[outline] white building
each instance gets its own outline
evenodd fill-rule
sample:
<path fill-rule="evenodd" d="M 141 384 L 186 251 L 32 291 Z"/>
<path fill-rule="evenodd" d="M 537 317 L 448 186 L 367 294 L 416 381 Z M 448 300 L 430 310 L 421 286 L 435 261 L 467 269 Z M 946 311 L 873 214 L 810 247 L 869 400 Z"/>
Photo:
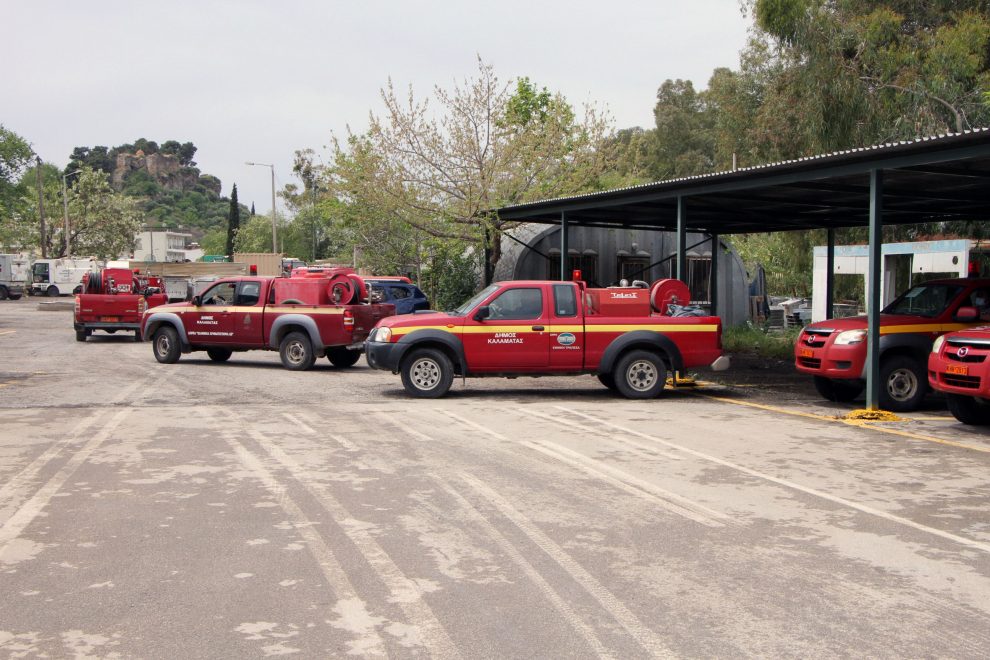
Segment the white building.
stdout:
<path fill-rule="evenodd" d="M 182 262 L 188 259 L 186 246 L 192 234 L 169 231 L 142 231 L 136 237 L 133 259 L 137 261 L 149 261 Z"/>

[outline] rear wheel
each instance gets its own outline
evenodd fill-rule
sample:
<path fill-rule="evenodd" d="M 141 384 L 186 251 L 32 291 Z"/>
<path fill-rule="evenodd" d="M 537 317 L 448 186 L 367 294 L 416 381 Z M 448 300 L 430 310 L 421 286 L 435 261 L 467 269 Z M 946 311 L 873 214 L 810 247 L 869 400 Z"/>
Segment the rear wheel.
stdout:
<path fill-rule="evenodd" d="M 154 333 L 153 340 L 153 352 L 157 360 L 161 363 L 171 364 L 178 361 L 181 353 L 181 348 L 177 331 L 172 327 L 167 325 L 161 327 Z"/>
<path fill-rule="evenodd" d="M 822 397 L 829 401 L 845 403 L 851 402 L 862 393 L 865 385 L 856 381 L 836 380 L 818 376 L 814 376 L 814 382 L 815 388 Z"/>
<path fill-rule="evenodd" d="M 85 342 L 92 332 L 88 330 L 75 330 L 75 337 L 77 342 Z"/>
<path fill-rule="evenodd" d="M 880 383 L 879 402 L 882 409 L 895 412 L 910 412 L 919 408 L 927 391 L 927 382 L 926 365 L 920 364 L 917 360 L 905 355 L 895 355 L 883 361 L 880 366 Z"/>
<path fill-rule="evenodd" d="M 59 290 L 56 286 L 52 285 L 47 288 L 46 293 L 47 297 L 58 297 L 60 294 Z"/>
<path fill-rule="evenodd" d="M 325 355 L 331 363 L 336 367 L 341 368 L 347 368 L 353 366 L 360 359 L 361 353 L 359 350 L 353 350 L 343 347 L 328 348 Z"/>
<path fill-rule="evenodd" d="M 622 356 L 617 362 L 613 376 L 617 390 L 622 396 L 632 399 L 647 399 L 657 397 L 664 388 L 666 379 L 666 366 L 660 356 L 651 352 L 640 350 L 634 350 Z"/>
<path fill-rule="evenodd" d="M 210 359 L 215 362 L 226 362 L 232 356 L 232 351 L 228 349 L 216 348 L 207 348 L 207 353 Z"/>
<path fill-rule="evenodd" d="M 311 368 L 315 360 L 311 342 L 308 336 L 300 332 L 291 332 L 283 338 L 280 344 L 280 355 L 283 365 L 290 370 L 303 371 Z"/>
<path fill-rule="evenodd" d="M 9 295 L 9 292 L 6 286 L 0 285 L 0 301 L 8 299 Z"/>
<path fill-rule="evenodd" d="M 948 407 L 950 411 L 956 419 L 963 423 L 973 425 L 990 425 L 990 401 L 968 396 L 953 394 L 947 394 Z"/>
<path fill-rule="evenodd" d="M 141 342 L 143 338 L 142 337 L 142 333 L 140 329 L 134 331 L 134 341 L 137 342 Z"/>
<path fill-rule="evenodd" d="M 449 390 L 453 381 L 453 367 L 449 358 L 440 350 L 424 348 L 412 352 L 403 362 L 401 369 L 401 379 L 405 390 L 409 395 L 419 398 L 439 398 L 445 395 Z"/>

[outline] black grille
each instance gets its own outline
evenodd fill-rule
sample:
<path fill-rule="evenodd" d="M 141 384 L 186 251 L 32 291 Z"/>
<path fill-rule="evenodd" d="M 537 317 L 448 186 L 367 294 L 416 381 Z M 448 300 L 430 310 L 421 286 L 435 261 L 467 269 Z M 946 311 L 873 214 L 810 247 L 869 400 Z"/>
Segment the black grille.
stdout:
<path fill-rule="evenodd" d="M 945 384 L 951 386 L 970 389 L 979 389 L 980 385 L 980 378 L 975 376 L 965 376 L 953 374 L 941 374 L 941 381 Z"/>
<path fill-rule="evenodd" d="M 947 352 L 945 354 L 948 359 L 955 361 L 967 363 L 981 363 L 985 361 L 987 356 L 985 355 L 974 355 L 970 354 L 965 356 L 961 356 Z"/>
<path fill-rule="evenodd" d="M 813 358 L 799 357 L 798 361 L 800 365 L 809 368 L 817 369 L 821 367 L 821 359 Z"/>

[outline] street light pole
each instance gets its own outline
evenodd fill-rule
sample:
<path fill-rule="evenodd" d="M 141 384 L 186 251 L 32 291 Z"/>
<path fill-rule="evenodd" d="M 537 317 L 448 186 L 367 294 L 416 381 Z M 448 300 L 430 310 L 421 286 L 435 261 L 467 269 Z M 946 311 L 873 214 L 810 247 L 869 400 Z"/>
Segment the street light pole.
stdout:
<path fill-rule="evenodd" d="M 81 169 L 77 169 L 71 172 L 64 173 L 62 177 L 63 189 L 64 224 L 65 244 L 65 257 L 71 257 L 70 228 L 67 201 L 67 178 L 82 171 Z"/>
<path fill-rule="evenodd" d="M 276 199 L 275 186 L 274 165 L 272 164 L 257 163 L 253 162 L 247 162 L 244 164 L 251 166 L 260 166 L 269 167 L 271 171 L 272 211 L 272 247 L 273 253 L 277 253 L 276 220 L 276 209 L 275 205 Z"/>

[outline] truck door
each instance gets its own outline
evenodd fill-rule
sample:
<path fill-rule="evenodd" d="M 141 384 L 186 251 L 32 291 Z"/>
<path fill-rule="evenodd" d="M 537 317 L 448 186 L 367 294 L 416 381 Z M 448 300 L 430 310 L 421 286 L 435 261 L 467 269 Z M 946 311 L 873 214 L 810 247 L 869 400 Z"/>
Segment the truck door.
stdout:
<path fill-rule="evenodd" d="M 246 347 L 261 347 L 264 343 L 264 335 L 263 318 L 264 302 L 261 298 L 262 280 L 243 280 L 238 283 L 234 305 L 230 313 L 233 342 Z"/>
<path fill-rule="evenodd" d="M 236 282 L 228 281 L 221 281 L 208 289 L 202 294 L 200 305 L 184 315 L 189 318 L 185 325 L 191 343 L 203 345 L 221 345 L 231 343 L 233 338 L 232 311 L 236 296 Z"/>
<path fill-rule="evenodd" d="M 549 324 L 547 328 L 549 336 L 550 366 L 554 371 L 563 370 L 579 371 L 583 368 L 585 347 L 585 330 L 578 300 L 579 288 L 570 282 L 551 285 L 553 299 Z"/>
<path fill-rule="evenodd" d="M 488 318 L 476 321 L 472 315 L 465 319 L 462 338 L 469 367 L 472 371 L 506 372 L 544 371 L 549 365 L 549 344 L 548 319 L 542 287 L 520 287 L 503 290 L 487 303 L 489 310 Z"/>

